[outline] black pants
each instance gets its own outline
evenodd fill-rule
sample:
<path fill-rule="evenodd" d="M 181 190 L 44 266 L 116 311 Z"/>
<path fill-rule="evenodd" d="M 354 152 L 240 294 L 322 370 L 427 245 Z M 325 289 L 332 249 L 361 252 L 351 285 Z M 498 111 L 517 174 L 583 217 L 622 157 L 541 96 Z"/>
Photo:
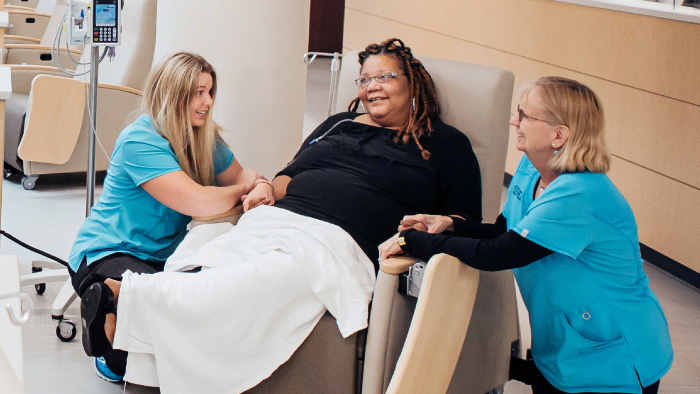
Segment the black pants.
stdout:
<path fill-rule="evenodd" d="M 99 273 L 111 279 L 121 281 L 121 275 L 128 270 L 137 273 L 154 273 L 163 271 L 164 263 L 151 262 L 142 260 L 130 255 L 120 253 L 116 253 L 94 262 L 89 266 L 87 266 L 86 258 L 83 259 L 76 273 L 69 268 L 72 284 L 77 293 L 83 280 L 89 275 L 93 273 Z M 124 375 L 127 361 L 127 352 L 120 350 L 113 350 L 104 355 L 105 362 L 111 371 L 119 375 Z"/>
<path fill-rule="evenodd" d="M 518 358 L 511 358 L 511 378 L 525 383 L 531 386 L 533 394 L 567 394 L 567 393 L 557 389 L 544 377 L 531 358 L 526 361 Z M 660 382 L 660 380 L 642 389 L 642 394 L 657 394 Z M 580 394 L 603 394 L 601 393 L 581 392 Z M 604 394 L 630 394 L 628 393 L 611 393 Z"/>

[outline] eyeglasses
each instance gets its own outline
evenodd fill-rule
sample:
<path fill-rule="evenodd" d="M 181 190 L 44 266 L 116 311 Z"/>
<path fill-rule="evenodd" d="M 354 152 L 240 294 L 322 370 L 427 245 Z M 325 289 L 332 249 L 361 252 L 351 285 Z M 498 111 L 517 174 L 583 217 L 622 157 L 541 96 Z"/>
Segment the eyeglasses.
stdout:
<path fill-rule="evenodd" d="M 395 78 L 399 75 L 404 75 L 402 74 L 398 74 L 395 72 L 385 72 L 378 75 L 371 77 L 362 77 L 355 80 L 358 87 L 366 87 L 370 84 L 372 79 L 379 83 L 388 83 L 391 79 Z"/>
<path fill-rule="evenodd" d="M 526 115 L 522 109 L 518 106 L 517 110 L 518 114 L 519 122 L 520 124 L 524 118 L 526 118 L 535 121 L 539 121 L 547 123 L 551 125 L 559 125 L 555 122 L 553 122 L 541 119 L 536 118 Z"/>

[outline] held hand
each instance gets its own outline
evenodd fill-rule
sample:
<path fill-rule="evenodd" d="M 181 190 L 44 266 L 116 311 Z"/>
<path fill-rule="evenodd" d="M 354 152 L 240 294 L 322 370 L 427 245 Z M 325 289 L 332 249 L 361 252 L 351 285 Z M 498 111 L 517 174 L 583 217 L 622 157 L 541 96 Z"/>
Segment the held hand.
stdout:
<path fill-rule="evenodd" d="M 378 246 L 379 253 L 379 261 L 391 258 L 405 253 L 400 247 L 398 243 L 399 233 L 398 233 Z"/>
<path fill-rule="evenodd" d="M 241 199 L 243 202 L 243 207 L 245 213 L 250 209 L 252 209 L 260 205 L 274 205 L 275 200 L 274 195 L 274 189 L 270 184 L 266 183 L 260 183 L 256 185 L 250 193 L 241 197 Z"/>
<path fill-rule="evenodd" d="M 265 179 L 262 175 L 251 169 L 243 169 L 236 179 L 236 184 L 244 186 L 246 191 L 249 192 L 253 189 L 255 185 L 255 181 L 258 179 Z"/>
<path fill-rule="evenodd" d="M 448 230 L 452 230 L 454 222 L 452 218 L 448 216 L 419 214 L 417 215 L 413 215 L 405 216 L 403 220 L 400 223 L 399 232 L 407 229 L 414 228 L 420 231 L 426 231 L 430 233 L 441 233 Z"/>

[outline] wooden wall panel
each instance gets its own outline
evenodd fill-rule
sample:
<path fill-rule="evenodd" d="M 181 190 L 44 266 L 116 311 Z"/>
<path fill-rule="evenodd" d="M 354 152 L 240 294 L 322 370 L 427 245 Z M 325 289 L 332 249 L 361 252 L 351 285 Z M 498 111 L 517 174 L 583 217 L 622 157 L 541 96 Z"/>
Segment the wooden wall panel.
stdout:
<path fill-rule="evenodd" d="M 603 55 L 588 63 L 597 63 L 599 75 L 586 72 L 584 63 L 578 70 L 542 60 L 548 58 L 547 48 L 558 47 L 557 51 L 577 52 L 571 48 L 578 46 L 585 53 L 589 33 L 575 35 L 562 33 L 524 54 L 500 49 L 518 42 L 524 42 L 521 46 L 535 46 L 531 32 L 512 32 L 514 37 L 499 36 L 497 46 L 479 32 L 473 32 L 474 37 L 464 39 L 445 32 L 453 25 L 483 18 L 480 29 L 486 29 L 488 24 L 498 25 L 491 14 L 465 16 L 459 5 L 440 19 L 428 28 L 416 25 L 415 21 L 420 18 L 415 10 L 425 6 L 421 1 L 407 1 L 406 9 L 391 18 L 384 18 L 381 13 L 394 6 L 393 0 L 377 2 L 365 12 L 352 7 L 365 2 L 358 0 L 347 0 L 344 47 L 348 49 L 360 49 L 368 44 L 396 36 L 404 40 L 416 54 L 490 65 L 514 71 L 516 87 L 528 80 L 547 75 L 558 75 L 578 80 L 588 85 L 599 94 L 606 110 L 608 144 L 614 157 L 611 176 L 633 207 L 639 224 L 641 242 L 699 272 L 700 265 L 697 261 L 698 244 L 690 235 L 698 233 L 700 193 L 700 126 L 700 105 L 669 97 L 660 93 L 606 77 L 609 56 Z M 656 79 L 668 82 L 663 88 L 673 88 L 673 81 L 666 80 L 666 75 L 675 72 L 688 73 L 680 60 L 675 66 L 662 70 L 656 69 Z M 517 166 L 521 155 L 511 142 L 505 171 L 512 173 Z M 601 11 L 621 15 L 617 12 L 570 6 L 567 15 L 555 15 L 575 19 L 578 15 Z M 632 74 L 647 74 L 648 70 L 638 71 L 639 65 L 614 72 L 633 79 Z M 449 0 L 433 6 L 446 11 Z M 610 37 L 605 45 L 614 46 L 617 39 Z M 682 26 L 676 33 L 687 28 L 686 23 L 669 21 Z M 493 12 L 495 6 L 490 4 L 480 8 Z M 637 54 L 629 63 L 637 63 L 642 54 Z M 522 0 L 527 3 L 542 3 L 534 0 Z M 510 136 L 513 141 L 516 136 L 511 128 Z M 483 45 L 479 40 L 488 41 L 491 45 Z M 506 19 L 511 11 L 504 10 Z M 440 31 L 440 24 L 447 26 Z"/>
<path fill-rule="evenodd" d="M 700 105 L 700 73 L 692 71 L 700 61 L 700 25 L 634 14 L 544 0 L 438 0 L 429 2 L 425 0 L 347 0 L 346 8 L 375 15 L 429 31 L 438 32 L 451 37 L 606 79 L 680 100 Z"/>
<path fill-rule="evenodd" d="M 379 42 L 391 36 L 397 36 L 405 41 L 417 54 L 490 65 L 514 71 L 516 77 L 515 84 L 516 88 L 528 80 L 547 75 L 558 75 L 578 80 L 590 86 L 601 98 L 606 112 L 607 128 L 606 132 L 610 151 L 615 155 L 693 186 L 700 188 L 700 106 L 682 102 L 585 74 L 475 44 L 361 12 L 348 10 L 346 14 L 346 26 L 354 26 L 353 33 L 345 36 L 346 47 L 354 49 L 362 48 L 371 42 Z M 520 157 L 512 142 L 508 157 L 507 171 L 513 173 Z M 514 98 L 513 113 L 517 105 Z M 510 138 L 514 138 L 513 130 Z"/>
<path fill-rule="evenodd" d="M 621 159 L 615 158 L 609 176 L 626 198 L 634 211 L 638 226 L 640 242 L 652 248 L 700 273 L 700 244 L 697 240 L 697 234 L 700 234 L 700 190 L 685 185 Z"/>

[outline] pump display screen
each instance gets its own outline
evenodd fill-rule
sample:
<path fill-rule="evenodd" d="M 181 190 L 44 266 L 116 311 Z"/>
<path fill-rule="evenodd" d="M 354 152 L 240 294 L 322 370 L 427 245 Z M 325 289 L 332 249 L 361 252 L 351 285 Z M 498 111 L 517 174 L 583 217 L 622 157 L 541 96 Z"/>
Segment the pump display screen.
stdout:
<path fill-rule="evenodd" d="M 121 18 L 118 0 L 94 0 L 92 12 L 93 21 L 92 41 L 93 45 L 120 45 L 119 19 Z"/>
<path fill-rule="evenodd" d="M 95 26 L 116 26 L 116 4 L 95 4 Z"/>

